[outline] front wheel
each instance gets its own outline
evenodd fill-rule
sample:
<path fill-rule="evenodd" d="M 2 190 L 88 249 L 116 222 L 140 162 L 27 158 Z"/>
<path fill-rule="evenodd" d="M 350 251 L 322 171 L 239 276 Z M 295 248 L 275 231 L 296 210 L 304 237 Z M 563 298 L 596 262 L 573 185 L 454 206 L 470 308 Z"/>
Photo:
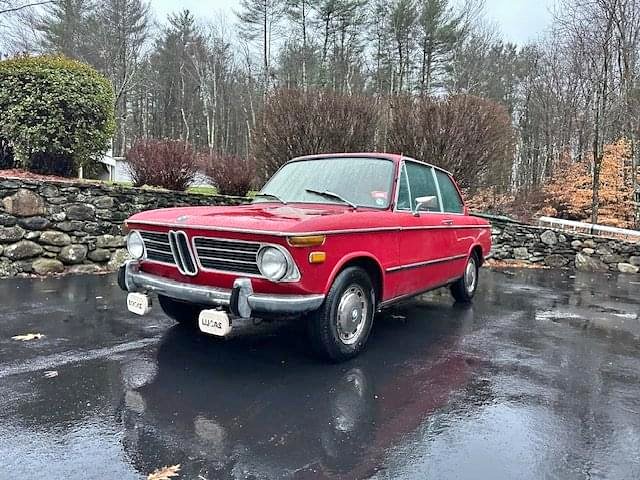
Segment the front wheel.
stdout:
<path fill-rule="evenodd" d="M 451 292 L 456 302 L 465 303 L 471 303 L 477 288 L 479 275 L 479 268 L 477 256 L 473 253 L 469 258 L 465 267 L 464 275 L 451 286 Z"/>
<path fill-rule="evenodd" d="M 322 306 L 310 315 L 309 322 L 309 334 L 315 349 L 322 357 L 334 362 L 340 362 L 356 356 L 363 350 L 372 328 L 375 305 L 375 293 L 371 280 L 364 269 L 357 267 L 348 267 L 337 276 Z"/>

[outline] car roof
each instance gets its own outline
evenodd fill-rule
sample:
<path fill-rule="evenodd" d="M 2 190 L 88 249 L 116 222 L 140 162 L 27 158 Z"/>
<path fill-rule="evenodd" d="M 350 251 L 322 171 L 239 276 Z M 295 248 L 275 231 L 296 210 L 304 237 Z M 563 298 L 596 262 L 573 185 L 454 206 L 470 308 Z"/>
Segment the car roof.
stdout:
<path fill-rule="evenodd" d="M 423 165 L 429 166 L 442 171 L 448 175 L 452 176 L 452 174 L 446 170 L 438 166 L 417 160 L 411 157 L 396 153 L 376 152 L 344 152 L 342 153 L 330 153 L 316 154 L 296 157 L 292 159 L 287 163 L 305 160 L 309 160 L 329 158 L 377 158 L 386 159 L 398 163 L 403 160 L 406 160 L 419 163 Z"/>

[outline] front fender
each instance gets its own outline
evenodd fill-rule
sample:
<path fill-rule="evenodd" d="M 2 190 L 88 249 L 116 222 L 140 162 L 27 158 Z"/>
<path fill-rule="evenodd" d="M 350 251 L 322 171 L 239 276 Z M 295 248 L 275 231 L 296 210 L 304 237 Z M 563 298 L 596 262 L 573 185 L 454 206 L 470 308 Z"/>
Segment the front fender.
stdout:
<path fill-rule="evenodd" d="M 376 257 L 371 252 L 363 251 L 356 251 L 344 256 L 336 264 L 332 270 L 324 289 L 324 294 L 327 295 L 337 276 L 348 264 L 355 263 L 355 261 L 363 259 L 375 265 L 378 271 L 380 280 L 380 287 L 384 290 L 385 280 L 385 273 L 384 269 Z M 382 297 L 382 291 L 377 293 Z"/>

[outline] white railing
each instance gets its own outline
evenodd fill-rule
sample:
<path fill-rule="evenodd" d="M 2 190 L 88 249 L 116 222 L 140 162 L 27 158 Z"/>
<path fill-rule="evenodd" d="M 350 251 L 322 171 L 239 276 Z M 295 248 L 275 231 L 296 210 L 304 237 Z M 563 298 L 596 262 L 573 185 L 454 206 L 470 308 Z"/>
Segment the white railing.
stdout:
<path fill-rule="evenodd" d="M 538 218 L 538 225 L 561 230 L 570 231 L 599 236 L 630 240 L 631 241 L 640 242 L 640 231 L 636 230 L 632 230 L 595 224 L 573 221 L 550 217 L 542 217 Z"/>

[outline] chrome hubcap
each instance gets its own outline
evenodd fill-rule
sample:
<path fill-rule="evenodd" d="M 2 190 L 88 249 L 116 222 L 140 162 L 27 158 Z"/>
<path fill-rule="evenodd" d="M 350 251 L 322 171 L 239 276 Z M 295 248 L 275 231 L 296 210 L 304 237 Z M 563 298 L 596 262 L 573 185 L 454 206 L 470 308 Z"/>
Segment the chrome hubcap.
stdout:
<path fill-rule="evenodd" d="M 475 260 L 471 258 L 468 263 L 465 270 L 464 281 L 467 292 L 472 293 L 474 292 L 477 284 L 477 272 Z"/>
<path fill-rule="evenodd" d="M 350 345 L 357 342 L 365 326 L 368 312 L 368 306 L 365 291 L 357 285 L 351 285 L 343 294 L 338 305 L 337 314 L 337 329 L 340 340 L 345 344 Z"/>

